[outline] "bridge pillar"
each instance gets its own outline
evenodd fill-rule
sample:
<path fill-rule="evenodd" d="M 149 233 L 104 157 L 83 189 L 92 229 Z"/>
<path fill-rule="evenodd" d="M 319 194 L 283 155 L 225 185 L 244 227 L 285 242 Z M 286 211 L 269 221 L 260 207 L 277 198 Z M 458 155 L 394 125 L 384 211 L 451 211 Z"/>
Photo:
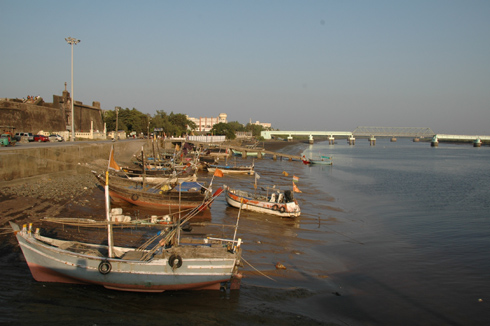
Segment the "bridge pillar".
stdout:
<path fill-rule="evenodd" d="M 257 153 L 257 157 L 258 159 L 262 159 L 262 151 L 259 149 Z"/>
<path fill-rule="evenodd" d="M 389 140 L 392 142 L 396 142 L 397 140 L 398 139 L 394 136 Z"/>
<path fill-rule="evenodd" d="M 329 145 L 333 145 L 335 140 L 333 136 L 334 135 L 330 135 L 328 139 L 329 141 Z"/>
<path fill-rule="evenodd" d="M 369 139 L 369 142 L 371 146 L 375 146 L 376 144 L 376 139 L 373 134 Z"/>
<path fill-rule="evenodd" d="M 277 160 L 277 156 L 275 153 L 272 158 L 273 158 L 274 162 L 275 161 Z"/>
<path fill-rule="evenodd" d="M 480 138 L 478 138 L 474 140 L 473 145 L 475 147 L 481 147 L 481 145 L 482 143 Z"/>
<path fill-rule="evenodd" d="M 242 158 L 247 158 L 247 152 L 248 151 L 244 150 L 242 152 Z"/>
<path fill-rule="evenodd" d="M 431 147 L 438 147 L 439 142 L 436 134 L 432 139 L 431 142 Z"/>
<path fill-rule="evenodd" d="M 287 140 L 288 142 L 293 140 L 293 138 L 290 134 L 287 138 Z"/>
<path fill-rule="evenodd" d="M 309 135 L 309 144 L 313 144 L 314 142 L 313 136 L 311 135 Z"/>
<path fill-rule="evenodd" d="M 420 140 L 420 138 L 419 137 L 415 137 L 414 139 L 413 137 L 413 142 L 419 142 Z"/>
<path fill-rule="evenodd" d="M 347 141 L 348 141 L 349 145 L 355 145 L 355 139 L 353 135 L 350 135 Z"/>

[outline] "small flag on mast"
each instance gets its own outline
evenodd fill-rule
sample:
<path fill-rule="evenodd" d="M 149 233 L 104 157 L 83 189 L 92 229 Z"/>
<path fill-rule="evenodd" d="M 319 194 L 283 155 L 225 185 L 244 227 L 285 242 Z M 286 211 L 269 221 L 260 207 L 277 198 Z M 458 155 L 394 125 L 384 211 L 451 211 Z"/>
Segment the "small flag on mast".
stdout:
<path fill-rule="evenodd" d="M 299 177 L 295 176 L 293 176 L 293 182 L 298 182 L 299 181 Z"/>
<path fill-rule="evenodd" d="M 215 176 L 219 177 L 223 177 L 223 173 L 220 169 L 216 168 L 214 175 Z"/>
<path fill-rule="evenodd" d="M 293 192 L 302 193 L 302 190 L 301 192 L 293 181 L 292 186 L 293 184 Z"/>
<path fill-rule="evenodd" d="M 108 168 L 111 169 L 118 171 L 122 170 L 121 169 L 117 163 L 115 162 L 114 155 L 114 151 L 113 146 L 111 149 L 109 163 Z"/>
<path fill-rule="evenodd" d="M 283 175 L 287 177 L 288 176 L 290 175 L 285 171 L 281 172 L 283 173 Z"/>

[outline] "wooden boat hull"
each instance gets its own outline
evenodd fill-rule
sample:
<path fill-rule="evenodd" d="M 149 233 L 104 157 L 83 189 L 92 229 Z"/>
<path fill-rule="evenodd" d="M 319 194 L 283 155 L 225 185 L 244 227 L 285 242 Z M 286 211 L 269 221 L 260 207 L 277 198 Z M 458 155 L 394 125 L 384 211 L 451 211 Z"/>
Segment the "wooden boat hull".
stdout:
<path fill-rule="evenodd" d="M 199 187 L 188 189 L 182 188 L 182 191 L 179 191 L 179 186 L 167 191 L 165 184 L 164 189 L 151 187 L 147 185 L 144 187 L 142 183 L 129 180 L 118 180 L 113 176 L 109 182 L 109 193 L 112 199 L 127 202 L 134 205 L 156 209 L 169 209 L 167 208 L 178 209 L 193 208 L 202 204 L 205 199 L 210 196 L 209 192 L 203 190 Z M 104 177 L 100 175 L 95 175 L 101 185 L 105 185 L 105 181 Z"/>
<path fill-rule="evenodd" d="M 228 205 L 237 208 L 243 208 L 241 209 L 267 214 L 285 217 L 296 217 L 300 216 L 301 212 L 300 208 L 296 200 L 289 202 L 277 202 L 268 200 L 265 198 L 261 200 L 252 194 L 238 190 L 231 189 L 225 185 L 224 187 L 225 191 L 225 198 Z"/>
<path fill-rule="evenodd" d="M 253 166 L 247 167 L 242 167 L 222 166 L 215 166 L 211 165 L 207 167 L 208 172 L 214 173 L 217 169 L 218 169 L 224 173 L 222 174 L 246 174 L 253 175 L 255 174 Z"/>
<path fill-rule="evenodd" d="M 257 151 L 247 151 L 247 156 L 256 157 L 257 157 L 259 152 Z M 232 150 L 233 155 L 238 156 L 242 156 L 242 151 L 238 151 L 233 149 Z M 261 152 L 262 157 L 263 156 L 267 154 L 265 152 Z"/>
<path fill-rule="evenodd" d="M 16 236 L 32 275 L 37 282 L 53 282 L 101 285 L 110 289 L 143 292 L 162 292 L 168 290 L 183 290 L 218 289 L 225 283 L 236 282 L 232 286 L 237 287 L 236 281 L 241 278 L 237 271 L 241 255 L 241 249 L 230 252 L 225 245 L 216 247 L 208 246 L 176 246 L 169 249 L 164 249 L 161 254 L 155 255 L 151 260 L 145 261 L 137 259 L 125 259 L 124 257 L 137 251 L 131 248 L 114 247 L 117 258 L 106 258 L 98 254 L 106 246 L 85 244 L 88 249 L 84 251 L 80 249 L 84 244 L 48 238 L 28 231 L 25 227 L 21 230 L 15 223 L 11 224 Z M 79 246 L 75 251 L 73 247 Z"/>
<path fill-rule="evenodd" d="M 155 184 L 173 184 L 181 182 L 186 182 L 197 181 L 197 177 L 195 174 L 193 175 L 188 176 L 184 177 L 176 177 L 178 176 L 172 177 L 173 176 L 165 177 L 159 177 L 155 175 L 152 175 L 144 177 L 141 175 L 132 175 L 130 174 L 126 177 L 130 180 L 139 182 L 143 182 L 144 179 L 146 183 Z"/>
<path fill-rule="evenodd" d="M 311 160 L 310 158 L 309 162 L 310 164 L 321 165 L 333 165 L 333 162 L 331 161 L 315 160 Z"/>

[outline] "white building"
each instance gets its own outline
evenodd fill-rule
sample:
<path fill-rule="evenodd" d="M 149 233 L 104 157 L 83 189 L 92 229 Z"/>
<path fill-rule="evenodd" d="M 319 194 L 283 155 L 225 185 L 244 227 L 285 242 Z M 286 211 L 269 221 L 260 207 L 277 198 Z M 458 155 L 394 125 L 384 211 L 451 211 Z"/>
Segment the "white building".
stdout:
<path fill-rule="evenodd" d="M 215 124 L 222 123 L 227 123 L 227 114 L 223 113 L 219 113 L 218 117 L 201 117 L 197 118 L 189 117 L 187 114 L 187 119 L 195 123 L 197 127 L 196 128 L 195 130 L 198 131 L 206 132 L 211 130 Z"/>
<path fill-rule="evenodd" d="M 270 129 L 271 127 L 271 123 L 262 123 L 258 121 L 257 121 L 254 123 L 253 124 L 250 120 L 250 124 L 259 125 L 260 125 L 264 128 L 266 129 Z"/>

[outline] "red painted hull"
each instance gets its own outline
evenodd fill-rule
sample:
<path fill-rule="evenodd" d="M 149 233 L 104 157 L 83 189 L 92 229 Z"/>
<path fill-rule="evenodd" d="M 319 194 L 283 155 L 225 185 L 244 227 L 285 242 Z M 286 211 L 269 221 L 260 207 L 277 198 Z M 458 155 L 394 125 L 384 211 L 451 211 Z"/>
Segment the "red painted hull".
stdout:
<path fill-rule="evenodd" d="M 75 284 L 89 284 L 100 285 L 113 290 L 136 292 L 160 292 L 176 290 L 220 290 L 221 283 L 230 282 L 228 277 L 218 281 L 176 285 L 154 286 L 148 287 L 146 286 L 114 284 L 101 282 L 95 282 L 79 279 L 72 278 L 45 267 L 32 263 L 28 263 L 28 266 L 34 279 L 39 282 L 49 282 Z M 237 274 L 232 279 L 230 285 L 230 289 L 235 290 L 239 289 L 242 276 L 241 274 Z"/>

